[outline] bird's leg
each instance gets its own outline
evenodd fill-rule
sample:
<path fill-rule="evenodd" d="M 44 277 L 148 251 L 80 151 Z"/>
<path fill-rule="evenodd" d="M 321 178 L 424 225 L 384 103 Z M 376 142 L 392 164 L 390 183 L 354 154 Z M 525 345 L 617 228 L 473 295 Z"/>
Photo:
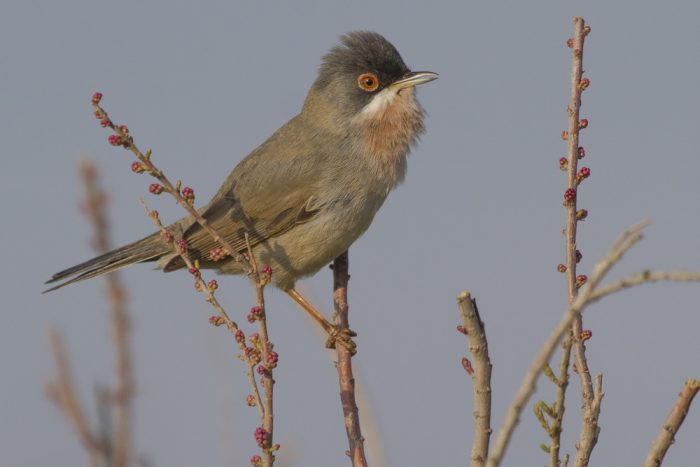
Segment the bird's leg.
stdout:
<path fill-rule="evenodd" d="M 310 315 L 315 320 L 316 320 L 330 336 L 326 342 L 326 347 L 330 348 L 334 348 L 337 341 L 349 350 L 352 354 L 356 354 L 356 345 L 352 339 L 357 334 L 348 328 L 342 328 L 327 321 L 323 315 L 319 312 L 298 292 L 294 289 L 290 289 L 285 292 Z"/>

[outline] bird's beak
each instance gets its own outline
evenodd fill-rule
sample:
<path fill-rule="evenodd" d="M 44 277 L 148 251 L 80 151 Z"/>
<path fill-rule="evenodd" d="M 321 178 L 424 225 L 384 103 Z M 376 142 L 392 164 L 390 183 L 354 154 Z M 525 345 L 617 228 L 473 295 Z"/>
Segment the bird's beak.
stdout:
<path fill-rule="evenodd" d="M 425 71 L 420 71 L 416 72 L 411 72 L 409 73 L 399 80 L 391 84 L 390 88 L 397 90 L 401 90 L 407 88 L 432 81 L 438 78 L 438 74 L 433 72 Z"/>

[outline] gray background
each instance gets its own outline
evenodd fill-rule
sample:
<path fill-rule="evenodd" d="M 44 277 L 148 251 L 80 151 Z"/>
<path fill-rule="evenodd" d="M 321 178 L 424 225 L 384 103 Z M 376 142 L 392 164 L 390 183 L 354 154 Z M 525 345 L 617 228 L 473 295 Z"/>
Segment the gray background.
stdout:
<path fill-rule="evenodd" d="M 240 159 L 299 109 L 323 54 L 346 30 L 379 30 L 395 44 L 411 68 L 439 71 L 440 80 L 420 88 L 420 99 L 429 113 L 426 136 L 410 157 L 407 182 L 391 195 L 369 231 L 351 248 L 351 317 L 360 351 L 354 362 L 367 406 L 362 413 L 372 465 L 453 466 L 466 464 L 472 431 L 471 383 L 458 362 L 466 352 L 465 339 L 453 330 L 458 321 L 454 297 L 464 287 L 476 294 L 487 326 L 493 364 L 494 428 L 498 427 L 528 363 L 565 308 L 565 285 L 555 268 L 563 253 L 561 198 L 565 181 L 557 165 L 566 148 L 559 135 L 566 124 L 570 54 L 564 43 L 572 31 L 571 16 L 581 13 L 593 28 L 586 47 L 585 68 L 592 84 L 585 94 L 582 115 L 591 121 L 582 138 L 592 176 L 580 190 L 580 202 L 591 214 L 580 230 L 581 272 L 588 272 L 621 230 L 645 217 L 653 220 L 645 239 L 613 273 L 613 278 L 646 268 L 700 267 L 698 207 L 700 162 L 697 145 L 700 68 L 699 2 L 667 2 L 412 2 L 203 2 L 5 2 L 0 10 L 0 132 L 3 144 L 0 189 L 2 203 L 0 367 L 2 371 L 0 407 L 0 464 L 12 466 L 74 466 L 86 462 L 72 431 L 43 395 L 43 385 L 52 371 L 46 331 L 52 324 L 66 332 L 82 396 L 91 401 L 94 384 L 112 380 L 112 366 L 102 282 L 94 281 L 42 296 L 42 282 L 57 270 L 91 256 L 88 227 L 77 208 L 82 189 L 76 178 L 76 161 L 85 155 L 99 162 L 109 194 L 114 243 L 126 243 L 153 230 L 137 201 L 142 196 L 168 220 L 182 215 L 171 199 L 147 196 L 148 178 L 129 173 L 130 155 L 106 143 L 107 133 L 91 116 L 90 95 L 100 89 L 113 120 L 128 124 L 137 140 L 172 178 L 182 177 L 205 200 Z M 247 386 L 229 334 L 206 323 L 210 312 L 185 273 L 161 274 L 139 265 L 124 272 L 133 312 L 138 395 L 136 403 L 136 445 L 159 466 L 245 465 L 256 450 L 253 440 L 256 412 L 243 406 Z M 699 376 L 698 285 L 663 284 L 625 292 L 593 307 L 584 321 L 593 334 L 588 353 L 591 370 L 605 373 L 602 431 L 592 465 L 639 465 L 685 379 Z M 280 291 L 268 291 L 271 336 L 282 359 L 276 374 L 276 440 L 282 444 L 279 466 L 345 465 L 346 443 L 332 358 L 308 319 Z M 542 465 L 547 461 L 537 444 L 548 441 L 528 407 L 505 460 L 505 465 Z M 664 465 L 695 466 L 700 453 L 700 407 L 693 408 Z M 222 278 L 220 297 L 241 323 L 254 298 L 244 278 Z M 326 268 L 300 287 L 323 310 L 331 307 L 331 275 Z M 579 425 L 576 378 L 567 404 L 564 452 L 572 452 Z M 536 398 L 553 400 L 553 385 L 541 381 Z"/>

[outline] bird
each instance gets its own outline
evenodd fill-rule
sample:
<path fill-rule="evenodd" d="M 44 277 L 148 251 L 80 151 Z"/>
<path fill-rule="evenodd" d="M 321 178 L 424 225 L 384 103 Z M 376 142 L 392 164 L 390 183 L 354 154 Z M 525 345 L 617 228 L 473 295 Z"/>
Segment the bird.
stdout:
<path fill-rule="evenodd" d="M 256 263 L 269 265 L 273 270 L 272 283 L 287 294 L 318 321 L 329 334 L 354 352 L 353 334 L 340 333 L 295 288 L 298 279 L 314 274 L 349 248 L 368 228 L 390 192 L 404 180 L 407 168 L 407 156 L 424 131 L 425 111 L 416 98 L 416 86 L 437 79 L 438 73 L 410 70 L 395 47 L 377 32 L 355 31 L 343 35 L 322 59 L 317 76 L 306 96 L 301 111 L 237 164 L 210 201 L 199 210 L 204 219 L 241 253 L 247 251 L 246 235 Z M 157 261 L 157 267 L 167 272 L 185 267 L 184 262 L 158 232 L 54 274 L 45 284 L 63 281 L 44 292 L 111 272 L 136 263 Z M 247 266 L 232 256 L 213 262 L 208 254 L 220 245 L 197 223 L 187 216 L 166 228 L 185 239 L 190 257 L 199 260 L 200 268 L 212 268 L 223 274 L 245 274 Z"/>

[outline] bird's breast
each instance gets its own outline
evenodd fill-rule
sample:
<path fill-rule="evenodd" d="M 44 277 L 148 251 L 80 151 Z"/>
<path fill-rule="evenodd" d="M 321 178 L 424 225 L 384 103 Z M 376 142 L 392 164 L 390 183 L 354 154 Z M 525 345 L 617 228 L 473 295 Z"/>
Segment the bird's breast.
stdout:
<path fill-rule="evenodd" d="M 359 133 L 359 138 L 360 151 L 370 167 L 381 177 L 393 181 L 393 185 L 402 181 L 405 174 L 406 166 L 405 159 L 411 148 L 424 129 L 423 122 L 423 110 L 415 98 L 413 88 L 404 89 L 398 93 L 390 88 L 386 88 L 375 96 L 357 116 L 354 121 Z"/>

